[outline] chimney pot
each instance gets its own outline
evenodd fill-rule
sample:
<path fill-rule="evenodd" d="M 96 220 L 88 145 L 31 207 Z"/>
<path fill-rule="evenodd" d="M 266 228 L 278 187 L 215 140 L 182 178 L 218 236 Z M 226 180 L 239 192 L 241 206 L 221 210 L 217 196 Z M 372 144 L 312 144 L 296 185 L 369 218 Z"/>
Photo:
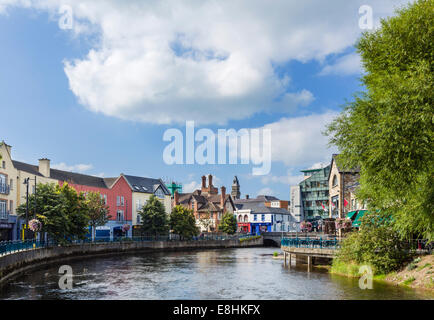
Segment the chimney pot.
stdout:
<path fill-rule="evenodd" d="M 206 177 L 204 176 L 202 176 L 202 188 L 206 188 Z"/>
<path fill-rule="evenodd" d="M 247 193 L 246 195 L 246 199 L 249 199 L 249 195 Z"/>
<path fill-rule="evenodd" d="M 213 186 L 212 182 L 213 176 L 210 174 L 209 173 L 208 178 L 209 187 L 212 187 Z"/>

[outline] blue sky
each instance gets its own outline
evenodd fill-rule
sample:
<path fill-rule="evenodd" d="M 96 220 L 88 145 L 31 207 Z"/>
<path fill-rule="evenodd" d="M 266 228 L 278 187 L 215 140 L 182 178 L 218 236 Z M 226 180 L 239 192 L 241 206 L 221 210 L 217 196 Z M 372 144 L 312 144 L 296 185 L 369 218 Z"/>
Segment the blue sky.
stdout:
<path fill-rule="evenodd" d="M 131 7 L 111 1 L 101 2 L 76 1 L 70 3 L 74 17 L 74 27 L 70 31 L 59 28 L 59 4 L 54 1 L 31 1 L 30 6 L 19 2 L 0 0 L 0 113 L 4 117 L 0 129 L 0 139 L 12 145 L 14 159 L 36 164 L 38 158 L 49 157 L 57 167 L 94 175 L 116 176 L 120 173 L 173 179 L 183 183 L 188 191 L 200 184 L 200 175 L 211 173 L 217 177 L 215 185 L 230 187 L 234 174 L 239 177 L 242 195 L 270 194 L 289 200 L 289 185 L 300 181 L 300 170 L 330 160 L 333 150 L 327 149 L 327 139 L 320 134 L 325 125 L 360 88 L 361 67 L 353 46 L 361 31 L 358 25 L 360 2 L 331 1 L 325 11 L 323 2 L 307 1 L 303 4 L 276 1 L 276 8 L 262 9 L 263 2 L 246 14 L 238 17 L 233 4 L 223 3 L 216 15 L 215 4 L 192 7 L 169 1 L 171 14 L 166 14 L 168 9 L 151 1 L 143 6 L 143 2 L 129 1 Z M 185 131 L 185 120 L 196 120 L 196 128 L 223 129 L 272 128 L 272 169 L 268 176 L 251 176 L 251 165 L 166 165 L 162 156 L 167 143 L 162 140 L 165 129 L 176 128 Z M 372 4 L 375 20 L 393 13 L 392 1 L 376 1 Z M 76 7 L 78 2 L 83 2 L 82 8 Z M 281 18 L 274 16 L 283 10 Z"/>

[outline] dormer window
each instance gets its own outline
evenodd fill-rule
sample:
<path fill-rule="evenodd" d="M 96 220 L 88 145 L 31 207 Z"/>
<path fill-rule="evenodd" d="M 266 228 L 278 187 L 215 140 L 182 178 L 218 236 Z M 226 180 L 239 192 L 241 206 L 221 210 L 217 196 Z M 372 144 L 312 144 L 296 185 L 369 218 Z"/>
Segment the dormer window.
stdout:
<path fill-rule="evenodd" d="M 164 199 L 164 195 L 165 197 L 163 190 L 162 192 L 161 188 L 158 188 L 155 192 L 155 194 L 158 198 L 163 199 Z"/>

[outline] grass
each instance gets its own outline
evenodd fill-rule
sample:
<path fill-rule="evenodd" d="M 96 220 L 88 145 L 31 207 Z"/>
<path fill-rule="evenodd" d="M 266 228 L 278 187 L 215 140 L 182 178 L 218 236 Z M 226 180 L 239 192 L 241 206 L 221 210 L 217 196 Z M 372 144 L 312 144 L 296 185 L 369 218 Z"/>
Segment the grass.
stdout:
<path fill-rule="evenodd" d="M 418 271 L 422 270 L 426 268 L 431 267 L 431 264 L 429 263 L 424 264 L 426 265 L 420 266 L 418 267 L 417 270 Z"/>
<path fill-rule="evenodd" d="M 413 277 L 411 277 L 401 283 L 404 285 L 408 285 L 407 286 L 409 285 L 416 280 L 416 278 L 412 276 Z"/>
<path fill-rule="evenodd" d="M 339 261 L 335 259 L 330 270 L 331 273 L 343 275 L 351 277 L 360 277 L 361 275 L 359 272 L 361 265 L 354 263 L 346 263 Z"/>

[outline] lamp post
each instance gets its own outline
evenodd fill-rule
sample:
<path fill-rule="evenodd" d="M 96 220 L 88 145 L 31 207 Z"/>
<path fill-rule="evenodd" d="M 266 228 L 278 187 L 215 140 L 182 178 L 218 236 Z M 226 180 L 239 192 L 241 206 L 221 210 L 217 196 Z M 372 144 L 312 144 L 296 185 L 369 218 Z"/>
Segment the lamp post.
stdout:
<path fill-rule="evenodd" d="M 23 240 L 27 240 L 26 239 L 28 224 L 28 217 L 29 205 L 28 201 L 29 185 L 29 179 L 31 178 L 25 178 L 23 184 L 27 185 L 26 186 L 26 221 L 23 233 Z"/>

